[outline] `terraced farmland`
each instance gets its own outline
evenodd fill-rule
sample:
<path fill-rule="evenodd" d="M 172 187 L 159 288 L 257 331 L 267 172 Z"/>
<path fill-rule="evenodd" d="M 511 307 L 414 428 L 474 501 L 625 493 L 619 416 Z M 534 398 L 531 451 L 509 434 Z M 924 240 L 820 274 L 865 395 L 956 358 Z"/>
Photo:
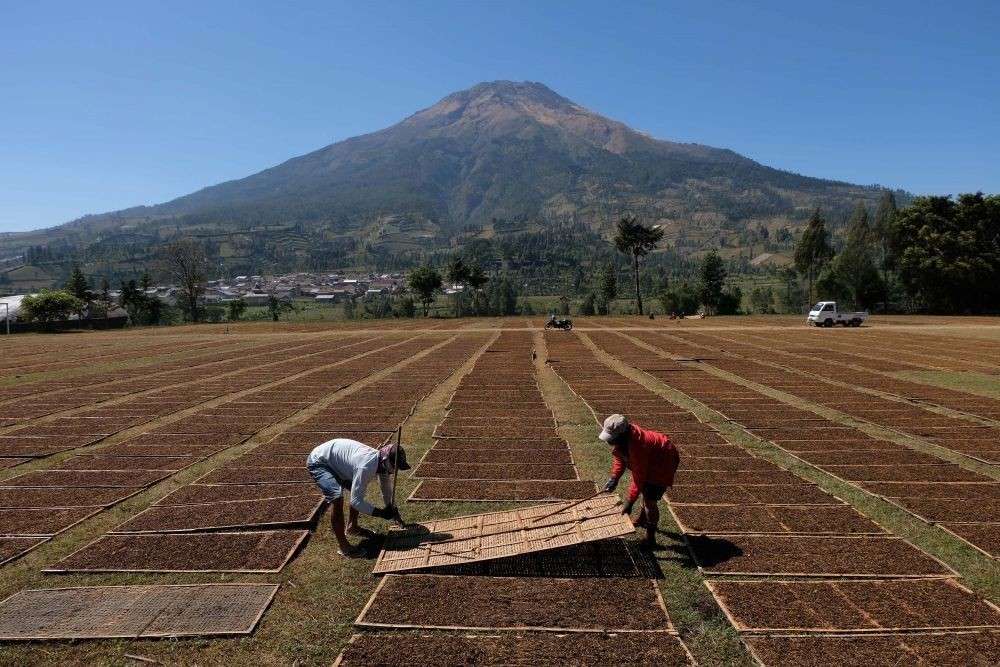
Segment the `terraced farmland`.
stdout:
<path fill-rule="evenodd" d="M 152 661 L 168 663 L 427 664 L 999 664 L 1000 657 L 1000 325 L 989 319 L 876 318 L 862 329 L 815 330 L 783 317 L 671 321 L 618 318 L 581 319 L 572 332 L 544 332 L 539 318 L 327 324 L 256 324 L 16 337 L 0 340 L 0 660 L 3 664 Z M 362 518 L 378 535 L 361 539 L 362 558 L 340 558 L 326 516 L 328 508 L 305 467 L 305 457 L 319 442 L 348 436 L 376 446 L 400 437 L 414 469 L 400 474 L 396 494 L 404 519 L 431 527 L 437 537 L 428 543 L 417 528 L 386 537 L 388 522 Z M 675 485 L 665 497 L 656 550 L 640 551 L 613 498 L 594 496 L 608 475 L 610 449 L 595 438 L 599 422 L 613 412 L 670 435 L 682 458 Z"/>

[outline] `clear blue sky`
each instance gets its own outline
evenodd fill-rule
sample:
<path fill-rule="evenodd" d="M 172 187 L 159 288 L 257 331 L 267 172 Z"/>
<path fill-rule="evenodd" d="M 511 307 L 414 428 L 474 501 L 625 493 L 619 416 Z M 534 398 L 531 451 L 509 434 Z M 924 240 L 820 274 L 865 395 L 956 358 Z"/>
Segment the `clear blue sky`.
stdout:
<path fill-rule="evenodd" d="M 99 2 L 1 1 L 0 32 L 0 232 L 60 224 L 83 214 L 160 202 L 224 180 L 241 177 L 340 139 L 382 128 L 456 90 L 493 79 L 537 80 L 584 106 L 662 138 L 728 147 L 766 164 L 815 176 L 902 187 L 918 193 L 1000 192 L 1000 3 L 996 2 L 660 2 L 387 2 Z"/>

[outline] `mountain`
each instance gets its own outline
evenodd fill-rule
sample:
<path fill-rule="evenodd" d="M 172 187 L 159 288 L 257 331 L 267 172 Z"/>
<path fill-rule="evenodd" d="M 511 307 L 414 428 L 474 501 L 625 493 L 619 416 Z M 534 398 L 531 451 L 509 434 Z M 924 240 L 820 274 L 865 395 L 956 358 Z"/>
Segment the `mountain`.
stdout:
<path fill-rule="evenodd" d="M 764 166 L 730 150 L 659 140 L 581 107 L 540 83 L 497 81 L 452 94 L 389 128 L 338 142 L 247 177 L 215 185 L 162 204 L 88 216 L 55 228 L 33 233 L 0 235 L 0 257 L 29 245 L 46 244 L 59 247 L 134 248 L 184 232 L 217 239 L 220 257 L 246 258 L 305 257 L 321 248 L 335 255 L 357 253 L 359 246 L 401 252 L 453 245 L 474 234 L 506 225 L 539 227 L 570 222 L 606 232 L 615 218 L 626 210 L 665 225 L 680 248 L 755 225 L 795 227 L 818 205 L 834 216 L 847 212 L 858 200 L 876 201 L 878 189 L 812 178 Z"/>

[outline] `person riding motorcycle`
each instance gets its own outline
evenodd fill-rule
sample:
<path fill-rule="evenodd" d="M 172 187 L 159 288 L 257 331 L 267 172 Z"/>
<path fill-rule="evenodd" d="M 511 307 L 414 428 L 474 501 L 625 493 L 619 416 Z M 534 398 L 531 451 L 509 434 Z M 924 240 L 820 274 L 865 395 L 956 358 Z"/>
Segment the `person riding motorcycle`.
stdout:
<path fill-rule="evenodd" d="M 553 312 L 545 325 L 545 329 L 554 328 L 568 330 L 572 329 L 572 321 L 567 318 L 565 319 L 557 318 Z"/>

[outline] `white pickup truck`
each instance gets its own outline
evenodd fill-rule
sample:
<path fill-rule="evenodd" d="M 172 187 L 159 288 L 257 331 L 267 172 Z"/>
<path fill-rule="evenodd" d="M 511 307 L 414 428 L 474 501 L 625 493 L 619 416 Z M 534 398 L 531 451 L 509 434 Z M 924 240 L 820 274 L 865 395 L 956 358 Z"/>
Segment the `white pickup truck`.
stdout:
<path fill-rule="evenodd" d="M 868 317 L 867 311 L 853 312 L 840 311 L 836 301 L 821 301 L 814 305 L 810 310 L 807 317 L 807 323 L 817 326 L 831 327 L 838 323 L 843 326 L 859 327 Z"/>

